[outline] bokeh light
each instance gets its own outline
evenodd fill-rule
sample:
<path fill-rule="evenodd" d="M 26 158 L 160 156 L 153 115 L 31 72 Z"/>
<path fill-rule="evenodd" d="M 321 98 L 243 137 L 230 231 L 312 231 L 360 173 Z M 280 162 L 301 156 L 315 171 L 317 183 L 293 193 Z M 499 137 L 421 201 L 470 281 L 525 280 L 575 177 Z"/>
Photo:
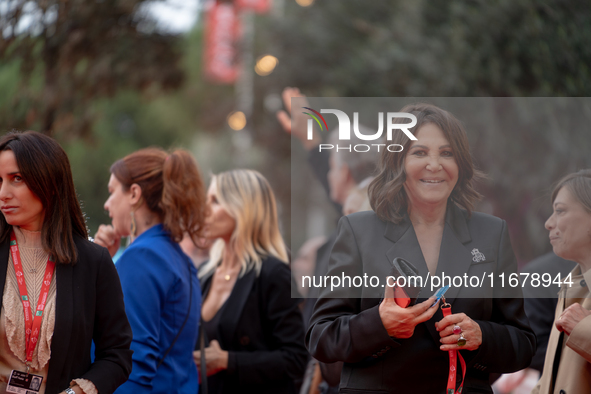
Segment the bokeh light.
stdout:
<path fill-rule="evenodd" d="M 255 72 L 261 76 L 265 76 L 271 74 L 277 65 L 279 60 L 274 56 L 270 55 L 265 55 L 258 59 L 255 66 Z"/>
<path fill-rule="evenodd" d="M 243 129 L 246 125 L 246 118 L 245 114 L 241 111 L 235 111 L 230 114 L 227 119 L 228 125 L 234 130 L 238 131 Z"/>
<path fill-rule="evenodd" d="M 296 0 L 297 4 L 303 7 L 307 7 L 313 4 L 314 2 L 314 0 Z"/>

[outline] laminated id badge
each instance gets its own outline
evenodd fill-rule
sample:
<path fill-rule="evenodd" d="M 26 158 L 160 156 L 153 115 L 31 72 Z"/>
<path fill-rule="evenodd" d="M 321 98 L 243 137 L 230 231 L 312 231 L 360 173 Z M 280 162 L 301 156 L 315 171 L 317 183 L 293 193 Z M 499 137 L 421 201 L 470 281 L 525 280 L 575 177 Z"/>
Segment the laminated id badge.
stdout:
<path fill-rule="evenodd" d="M 38 394 L 40 390 L 43 379 L 43 377 L 39 375 L 36 375 L 16 370 L 12 370 L 6 389 L 6 393 L 27 394 Z"/>

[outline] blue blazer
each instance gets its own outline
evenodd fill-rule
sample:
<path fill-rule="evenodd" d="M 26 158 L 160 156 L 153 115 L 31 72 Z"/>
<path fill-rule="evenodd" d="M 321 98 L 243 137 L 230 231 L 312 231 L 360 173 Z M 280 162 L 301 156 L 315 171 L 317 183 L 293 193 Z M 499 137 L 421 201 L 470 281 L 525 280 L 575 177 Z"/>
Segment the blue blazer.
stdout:
<path fill-rule="evenodd" d="M 195 394 L 198 390 L 198 379 L 196 366 L 193 361 L 192 352 L 197 342 L 201 301 L 201 293 L 196 269 L 177 243 L 173 241 L 160 223 L 143 233 L 126 249 L 116 264 L 121 281 L 124 297 L 126 311 L 133 333 L 131 348 L 134 352 L 132 371 L 128 381 L 117 390 L 116 394 L 164 393 L 171 394 Z M 181 329 L 188 313 L 190 313 L 180 335 L 161 365 L 157 366 Z"/>

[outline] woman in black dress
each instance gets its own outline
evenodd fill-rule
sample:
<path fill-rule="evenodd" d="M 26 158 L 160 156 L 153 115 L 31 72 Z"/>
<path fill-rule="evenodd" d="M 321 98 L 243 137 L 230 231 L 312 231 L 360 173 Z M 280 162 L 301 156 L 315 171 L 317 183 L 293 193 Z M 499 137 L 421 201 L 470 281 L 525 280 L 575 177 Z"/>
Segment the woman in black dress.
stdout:
<path fill-rule="evenodd" d="M 214 175 L 208 191 L 210 214 L 206 220 L 205 237 L 216 242 L 211 249 L 209 262 L 200 267 L 199 275 L 203 293 L 202 320 L 209 344 L 205 350 L 208 380 L 209 393 L 296 393 L 294 382 L 302 377 L 307 357 L 304 345 L 304 332 L 302 318 L 298 306 L 299 300 L 291 297 L 291 278 L 286 247 L 279 231 L 275 199 L 271 188 L 266 180 L 260 173 L 250 170 L 235 170 Z M 196 364 L 200 365 L 200 351 L 195 351 L 194 356 Z"/>

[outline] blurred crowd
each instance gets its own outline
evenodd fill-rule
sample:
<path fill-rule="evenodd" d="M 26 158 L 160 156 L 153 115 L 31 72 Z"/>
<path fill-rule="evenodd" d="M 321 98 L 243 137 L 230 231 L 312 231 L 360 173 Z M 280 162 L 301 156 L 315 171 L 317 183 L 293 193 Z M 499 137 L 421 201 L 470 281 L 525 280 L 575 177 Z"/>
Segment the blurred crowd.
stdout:
<path fill-rule="evenodd" d="M 545 223 L 555 252 L 532 261 L 522 272 L 572 278 L 573 286 L 546 288 L 527 283 L 508 301 L 492 291 L 487 297 L 457 297 L 459 289 L 449 290 L 447 301 L 416 295 L 403 308 L 391 287 L 376 298 L 360 292 L 354 297 L 302 284 L 302 277 L 376 270 L 376 275 L 390 272 L 392 260 L 409 260 L 418 273 L 435 275 L 448 268 L 478 273 L 483 269 L 518 272 L 504 219 L 471 211 L 479 196 L 471 183 L 482 175 L 474 169 L 462 124 L 441 108 L 425 104 L 409 105 L 400 111 L 414 115 L 416 142 L 403 135 L 393 137 L 404 147 L 403 153 L 320 150 L 321 136 L 307 137 L 307 117 L 291 108 L 293 98 L 306 99 L 297 88 L 285 88 L 277 118 L 284 132 L 307 151 L 308 165 L 330 199 L 340 223 L 333 233 L 310 239 L 297 251 L 289 251 L 281 233 L 273 188 L 262 173 L 248 169 L 235 169 L 212 175 L 207 186 L 196 160 L 186 150 L 140 149 L 120 159 L 110 166 L 109 197 L 104 206 L 112 222 L 100 226 L 91 241 L 74 189 L 68 158 L 55 140 L 35 132 L 11 132 L 0 138 L 0 288 L 2 292 L 0 323 L 0 393 L 260 393 L 287 394 L 419 392 L 582 393 L 591 392 L 591 317 L 588 284 L 591 252 L 591 172 L 587 170 L 566 176 L 556 187 L 552 197 L 553 214 Z M 473 260 L 470 250 L 482 250 L 483 261 Z M 337 130 L 328 135 L 329 142 L 338 140 Z M 348 143 L 364 143 L 355 134 Z"/>

